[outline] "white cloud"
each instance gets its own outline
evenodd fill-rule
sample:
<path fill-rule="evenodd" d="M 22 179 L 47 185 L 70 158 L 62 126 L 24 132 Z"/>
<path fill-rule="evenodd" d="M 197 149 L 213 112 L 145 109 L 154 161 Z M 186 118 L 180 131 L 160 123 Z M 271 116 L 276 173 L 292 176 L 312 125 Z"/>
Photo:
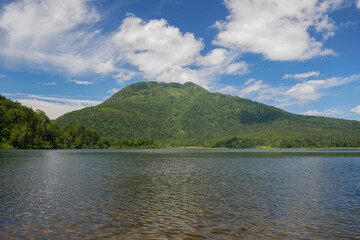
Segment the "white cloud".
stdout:
<path fill-rule="evenodd" d="M 345 78 L 335 78 L 337 77 L 330 78 L 323 80 L 312 80 L 297 84 L 290 89 L 286 92 L 287 95 L 296 99 L 300 101 L 300 102 L 304 102 L 313 101 L 318 99 L 324 95 L 323 93 L 319 92 L 319 90 L 329 88 L 346 84 L 360 79 L 360 75 L 352 75 L 352 76 Z"/>
<path fill-rule="evenodd" d="M 298 99 L 299 100 L 303 102 L 312 101 L 317 99 L 321 97 L 323 95 L 322 94 L 318 92 L 318 89 L 323 87 L 324 85 L 325 87 L 326 81 L 324 80 L 313 80 L 315 81 L 310 81 L 303 83 L 297 84 L 290 89 L 286 92 L 288 95 Z"/>
<path fill-rule="evenodd" d="M 53 86 L 57 84 L 54 82 L 45 82 L 43 83 L 39 83 L 42 85 L 49 86 Z"/>
<path fill-rule="evenodd" d="M 71 80 L 71 82 L 73 82 L 79 85 L 90 85 L 96 83 L 94 82 L 86 81 L 82 81 L 74 79 L 75 80 Z"/>
<path fill-rule="evenodd" d="M 302 115 L 317 116 L 331 116 L 338 115 L 339 113 L 338 111 L 330 109 L 322 111 L 314 110 L 309 110 L 303 113 L 302 114 Z"/>
<path fill-rule="evenodd" d="M 99 101 L 88 100 L 76 99 L 70 99 L 64 98 L 50 97 L 38 95 L 27 94 L 23 94 L 17 93 L 19 94 L 2 94 L 11 98 L 11 99 L 16 100 L 26 106 L 33 108 L 34 110 L 39 109 L 44 111 L 50 119 L 55 119 L 60 116 L 66 113 L 84 108 L 89 106 L 93 106 L 102 103 Z"/>
<path fill-rule="evenodd" d="M 226 75 L 240 75 L 247 74 L 249 71 L 250 73 L 249 66 L 245 61 L 241 61 L 237 60 L 238 58 L 238 54 L 233 52 L 229 52 L 224 60 L 222 60 L 220 64 L 214 65 L 205 66 L 205 65 L 201 66 L 197 71 L 197 72 L 202 80 L 203 79 L 206 84 L 202 85 L 206 88 L 213 88 L 217 86 L 214 82 L 217 78 L 218 77 L 225 74 Z M 211 83 L 211 86 L 208 86 L 207 83 Z"/>
<path fill-rule="evenodd" d="M 302 115 L 306 115 L 310 116 L 317 115 L 321 115 L 321 112 L 320 112 L 316 110 L 309 110 L 307 111 L 302 113 Z"/>
<path fill-rule="evenodd" d="M 281 78 L 283 79 L 287 79 L 291 78 L 296 79 L 304 79 L 315 76 L 318 77 L 319 77 L 320 73 L 319 71 L 311 71 L 313 72 L 309 72 L 298 74 L 286 74 Z"/>
<path fill-rule="evenodd" d="M 200 53 L 204 46 L 202 39 L 196 39 L 192 33 L 181 33 L 179 29 L 173 26 L 168 25 L 167 21 L 163 19 L 157 20 L 151 20 L 147 22 L 131 14 L 125 19 L 120 27 L 118 32 L 114 35 L 113 40 L 122 50 L 128 62 L 137 67 L 146 79 L 164 82 L 175 82 L 184 83 L 190 81 L 201 85 L 207 88 L 209 83 L 213 81 L 216 76 L 223 74 L 244 74 L 248 72 L 248 64 L 243 61 L 234 62 L 237 60 L 237 54 L 233 54 L 222 48 L 217 48 L 210 51 L 206 56 L 202 56 Z M 117 79 L 119 83 L 132 79 L 136 74 L 132 72 L 121 71 L 113 77 Z"/>
<path fill-rule="evenodd" d="M 205 56 L 200 56 L 198 60 L 199 65 L 208 66 L 220 65 L 221 64 L 226 60 L 228 54 L 227 50 L 226 50 L 222 48 L 216 48 L 211 51 Z"/>
<path fill-rule="evenodd" d="M 120 71 L 118 74 L 113 76 L 114 80 L 115 78 L 119 84 L 122 84 L 123 82 L 131 80 L 132 78 L 136 76 L 136 73 L 131 71 Z"/>
<path fill-rule="evenodd" d="M 221 87 L 221 86 L 215 89 L 216 92 L 220 92 L 226 94 L 234 95 L 236 96 L 248 98 L 258 101 L 262 102 L 266 102 L 270 101 L 275 103 L 282 102 L 286 98 L 290 98 L 283 92 L 287 91 L 281 87 L 274 87 L 269 84 L 263 82 L 263 80 L 249 79 L 240 87 L 231 86 Z"/>
<path fill-rule="evenodd" d="M 269 87 L 269 85 L 265 84 L 264 84 L 262 80 L 250 79 L 244 85 L 246 86 L 240 90 L 239 95 L 240 97 L 244 97 L 250 94 L 251 93 L 255 92 L 259 92 L 261 90 Z"/>
<path fill-rule="evenodd" d="M 245 74 L 249 72 L 248 68 L 248 64 L 244 61 L 239 61 L 241 62 L 233 63 L 227 66 L 224 72 L 224 73 L 229 74 Z"/>
<path fill-rule="evenodd" d="M 95 69 L 95 73 L 107 74 L 114 71 L 115 70 L 114 61 L 115 60 L 111 59 L 106 62 L 97 64 L 94 68 Z"/>
<path fill-rule="evenodd" d="M 45 112 L 47 116 L 51 119 L 55 119 L 62 115 L 66 113 L 84 108 L 87 106 L 78 105 L 74 105 L 57 103 L 44 101 L 33 99 L 20 99 L 17 101 L 26 106 L 33 108 L 34 110 L 39 109 Z"/>
<path fill-rule="evenodd" d="M 178 28 L 168 25 L 165 19 L 157 20 L 152 20 L 146 22 L 134 16 L 129 16 L 123 22 L 118 31 L 114 36 L 113 40 L 126 54 L 127 60 L 133 65 L 138 67 L 138 69 L 144 73 L 145 78 L 152 80 L 156 80 L 166 82 L 179 82 L 183 83 L 189 81 L 200 83 L 202 81 L 196 71 L 189 68 L 195 61 L 203 47 L 202 40 L 195 39 L 194 35 L 190 33 L 182 34 Z"/>
<path fill-rule="evenodd" d="M 356 4 L 357 8 L 359 8 L 360 10 L 360 0 L 358 0 Z"/>
<path fill-rule="evenodd" d="M 356 106 L 356 107 L 351 109 L 351 113 L 352 112 L 359 114 L 360 114 L 360 105 Z"/>
<path fill-rule="evenodd" d="M 183 82 L 191 81 L 206 87 L 220 75 L 225 74 L 244 74 L 249 72 L 247 63 L 238 59 L 239 54 L 222 48 L 213 49 L 205 57 L 200 54 L 204 47 L 202 39 L 198 39 L 191 33 L 183 33 L 176 27 L 170 26 L 165 19 L 145 21 L 132 15 L 128 15 L 123 21 L 118 30 L 104 34 L 98 27 L 100 15 L 95 9 L 92 0 L 49 0 L 45 1 L 33 0 L 19 0 L 3 6 L 0 13 L 0 57 L 10 65 L 23 66 L 51 72 L 60 71 L 75 77 L 91 73 L 104 74 L 113 74 L 113 78 L 120 83 L 127 81 L 139 75 L 146 79 L 167 82 Z M 138 68 L 136 72 L 125 69 L 130 64 Z M 91 84 L 84 80 L 82 84 Z"/>
<path fill-rule="evenodd" d="M 8 76 L 1 74 L 0 73 L 0 78 L 4 78 Z"/>
<path fill-rule="evenodd" d="M 93 71 L 102 73 L 111 70 L 109 62 L 114 56 L 118 50 L 109 37 L 101 35 L 101 31 L 94 29 L 95 23 L 99 21 L 100 17 L 98 13 L 87 4 L 87 0 L 49 0 L 45 1 L 31 0 L 20 0 L 4 6 L 0 15 L 0 55 L 8 61 L 17 64 L 30 64 L 30 66 L 49 71 L 59 70 L 67 72 L 71 74 L 81 74 Z"/>
<path fill-rule="evenodd" d="M 228 86 L 220 88 L 217 91 L 227 94 L 235 95 L 252 99 L 256 101 L 263 102 L 279 107 L 284 107 L 297 104 L 305 104 L 303 103 L 314 101 L 328 94 L 325 90 L 329 88 L 336 87 L 347 84 L 351 82 L 360 80 L 360 75 L 351 75 L 353 76 L 342 78 L 337 78 L 335 77 L 322 80 L 315 80 L 303 82 L 290 87 L 286 87 L 282 86 L 278 87 L 272 85 L 261 80 L 254 79 L 250 79 L 243 84 L 240 88 L 232 86 Z M 335 110 L 331 109 L 329 110 L 325 110 L 321 112 L 315 110 L 306 112 L 302 114 L 317 115 L 330 116 L 340 114 Z M 360 106 L 359 108 L 355 108 L 352 110 L 360 110 Z"/>
<path fill-rule="evenodd" d="M 241 52 L 250 52 L 263 54 L 267 59 L 274 60 L 304 60 L 319 56 L 333 54 L 333 50 L 323 48 L 323 44 L 308 33 L 311 28 L 323 35 L 324 40 L 333 35 L 335 28 L 334 24 L 328 16 L 328 13 L 339 6 L 343 0 L 330 0 L 326 1 L 308 0 L 286 0 L 225 0 L 226 7 L 230 10 L 230 14 L 225 22 L 217 22 L 215 25 L 220 31 L 214 43 L 231 49 L 237 49 Z"/>

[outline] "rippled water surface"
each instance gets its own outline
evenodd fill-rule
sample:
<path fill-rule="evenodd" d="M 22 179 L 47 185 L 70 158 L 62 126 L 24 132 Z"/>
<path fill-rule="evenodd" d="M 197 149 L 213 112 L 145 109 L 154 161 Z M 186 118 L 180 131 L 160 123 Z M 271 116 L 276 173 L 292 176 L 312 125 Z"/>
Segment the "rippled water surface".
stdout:
<path fill-rule="evenodd" d="M 360 239 L 360 151 L 250 151 L 202 150 L 60 150 L 58 151 L 0 151 L 0 239 L 42 239 L 83 239 L 92 238 L 137 239 L 316 239 Z"/>

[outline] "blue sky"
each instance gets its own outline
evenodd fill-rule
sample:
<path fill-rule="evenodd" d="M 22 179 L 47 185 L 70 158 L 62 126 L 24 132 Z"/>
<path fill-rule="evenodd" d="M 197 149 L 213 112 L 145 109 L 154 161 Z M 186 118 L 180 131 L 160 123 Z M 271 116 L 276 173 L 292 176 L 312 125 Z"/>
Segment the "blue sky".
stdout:
<path fill-rule="evenodd" d="M 1 0 L 0 8 L 0 94 L 34 108 L 43 110 L 53 119 L 67 112 L 98 104 L 110 97 L 113 93 L 130 84 L 141 81 L 177 82 L 182 83 L 191 81 L 213 91 L 242 97 L 278 107 L 294 113 L 360 120 L 360 1 L 356 0 L 142 0 L 22 0 L 15 1 Z"/>

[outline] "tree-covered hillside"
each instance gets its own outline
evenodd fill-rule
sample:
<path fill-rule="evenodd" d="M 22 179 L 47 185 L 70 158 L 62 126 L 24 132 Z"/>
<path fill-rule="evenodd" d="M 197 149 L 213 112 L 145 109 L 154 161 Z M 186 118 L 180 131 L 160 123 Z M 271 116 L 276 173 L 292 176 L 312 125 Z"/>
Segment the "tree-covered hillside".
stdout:
<path fill-rule="evenodd" d="M 80 125 L 72 126 L 68 125 L 60 127 L 55 123 L 50 122 L 49 118 L 40 110 L 35 111 L 16 102 L 11 101 L 0 95 L 0 149 L 9 149 L 13 148 L 20 149 L 50 149 L 73 148 L 81 149 L 84 148 L 104 148 L 153 147 L 157 147 L 153 140 L 148 138 L 138 138 L 131 140 L 120 140 L 113 138 L 105 138 L 100 136 L 96 130 L 88 129 Z"/>
<path fill-rule="evenodd" d="M 185 145 L 194 146 L 243 147 L 267 146 L 272 147 L 360 147 L 360 122 L 321 117 L 302 116 L 289 113 L 277 108 L 245 99 L 218 93 L 212 93 L 201 87 L 192 83 L 179 84 L 173 83 L 142 82 L 133 84 L 124 88 L 100 105 L 83 109 L 66 114 L 55 120 L 60 126 L 82 124 L 89 128 L 96 129 L 102 136 L 120 138 L 150 137 L 160 142 L 162 146 L 181 146 Z"/>

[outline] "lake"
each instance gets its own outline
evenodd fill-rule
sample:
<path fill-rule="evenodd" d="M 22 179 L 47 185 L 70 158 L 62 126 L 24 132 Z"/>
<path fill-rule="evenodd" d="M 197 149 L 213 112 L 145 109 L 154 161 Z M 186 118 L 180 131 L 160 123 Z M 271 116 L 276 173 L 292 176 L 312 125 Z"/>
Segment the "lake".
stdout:
<path fill-rule="evenodd" d="M 325 239 L 360 239 L 360 151 L 356 150 L 228 150 L 160 149 L 155 150 L 56 150 L 0 151 L 0 239 L 85 239 L 92 238 L 137 239 Z"/>

